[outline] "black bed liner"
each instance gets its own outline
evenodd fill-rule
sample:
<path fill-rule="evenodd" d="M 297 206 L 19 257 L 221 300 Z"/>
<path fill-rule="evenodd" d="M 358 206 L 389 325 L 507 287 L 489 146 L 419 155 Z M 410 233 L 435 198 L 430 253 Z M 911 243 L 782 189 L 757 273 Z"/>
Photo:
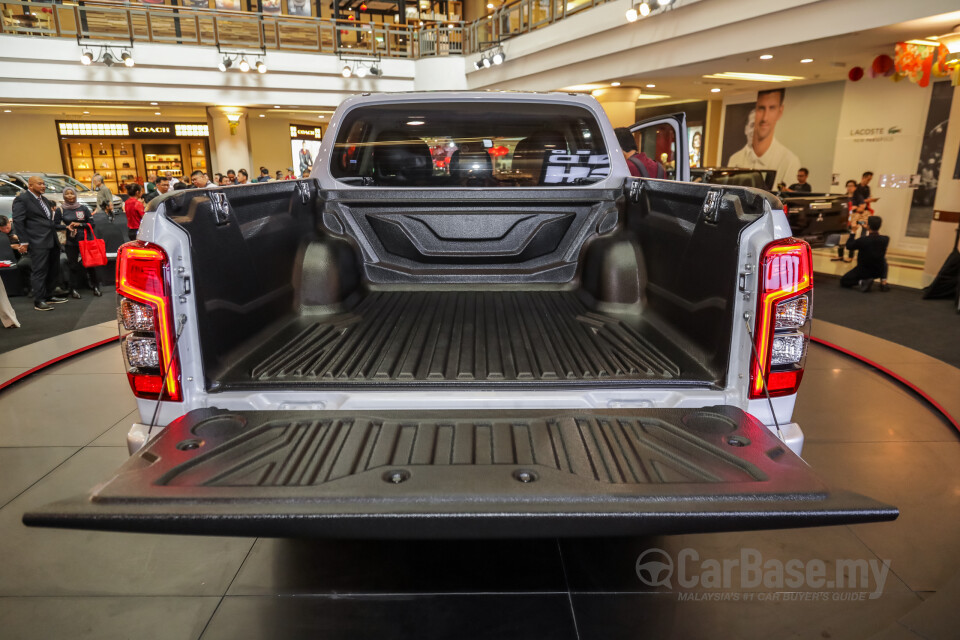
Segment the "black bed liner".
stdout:
<path fill-rule="evenodd" d="M 758 529 L 878 521 L 896 518 L 897 509 L 855 494 L 829 489 L 761 423 L 732 406 L 698 409 L 552 410 L 524 411 L 237 412 L 194 410 L 176 421 L 90 494 L 38 508 L 23 517 L 28 525 L 133 531 L 248 536 L 317 536 L 381 538 L 597 536 Z"/>
<path fill-rule="evenodd" d="M 680 380 L 682 370 L 676 361 L 654 346 L 653 340 L 619 319 L 591 310 L 574 291 L 486 291 L 378 291 L 370 293 L 349 311 L 324 315 L 302 315 L 241 360 L 219 379 L 220 389 L 252 382 L 259 386 L 323 383 L 382 384 L 393 385 L 409 383 L 638 381 L 651 380 L 667 382 Z M 695 363 L 687 363 L 683 372 L 704 383 L 710 379 Z"/>

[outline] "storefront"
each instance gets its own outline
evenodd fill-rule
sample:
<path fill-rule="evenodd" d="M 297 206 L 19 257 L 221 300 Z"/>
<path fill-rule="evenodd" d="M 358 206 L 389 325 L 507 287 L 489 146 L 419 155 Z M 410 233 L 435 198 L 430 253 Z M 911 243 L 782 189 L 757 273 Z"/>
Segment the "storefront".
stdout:
<path fill-rule="evenodd" d="M 323 127 L 315 124 L 299 124 L 291 123 L 289 126 L 291 142 L 292 166 L 297 176 L 302 178 L 304 170 L 312 167 L 319 151 L 323 133 Z"/>
<path fill-rule="evenodd" d="M 195 170 L 208 171 L 209 145 L 209 125 L 202 123 L 143 122 L 86 122 L 56 121 L 64 172 L 85 184 L 90 184 L 95 173 L 100 173 L 106 185 L 116 194 L 124 185 L 134 182 L 142 184 L 154 174 L 184 180 Z"/>

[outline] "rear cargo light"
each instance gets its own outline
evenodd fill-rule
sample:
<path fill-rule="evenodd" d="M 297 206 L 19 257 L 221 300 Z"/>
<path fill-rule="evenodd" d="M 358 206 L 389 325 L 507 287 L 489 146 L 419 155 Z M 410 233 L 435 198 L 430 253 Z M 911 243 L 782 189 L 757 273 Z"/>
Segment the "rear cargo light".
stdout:
<path fill-rule="evenodd" d="M 760 288 L 754 337 L 756 350 L 752 361 L 749 397 L 753 399 L 766 397 L 764 386 L 771 397 L 794 394 L 797 390 L 802 377 L 807 345 L 809 339 L 810 313 L 813 284 L 811 247 L 804 241 L 790 238 L 771 243 L 763 251 L 760 264 Z"/>
<path fill-rule="evenodd" d="M 117 266 L 118 318 L 120 326 L 122 352 L 127 365 L 128 379 L 135 396 L 142 398 L 182 401 L 179 361 L 174 351 L 176 341 L 169 285 L 169 260 L 161 247 L 140 241 L 134 241 L 121 246 L 118 252 Z"/>

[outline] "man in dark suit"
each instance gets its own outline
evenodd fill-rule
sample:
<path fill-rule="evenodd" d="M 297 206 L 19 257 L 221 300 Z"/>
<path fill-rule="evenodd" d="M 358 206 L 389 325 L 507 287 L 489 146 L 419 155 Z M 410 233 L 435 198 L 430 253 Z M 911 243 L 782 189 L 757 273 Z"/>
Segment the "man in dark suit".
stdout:
<path fill-rule="evenodd" d="M 26 245 L 33 267 L 31 278 L 36 310 L 44 311 L 53 309 L 52 304 L 62 303 L 68 300 L 52 295 L 59 276 L 60 245 L 56 231 L 65 228 L 52 202 L 43 197 L 46 187 L 43 178 L 38 176 L 30 176 L 28 183 L 28 190 L 22 192 L 14 199 L 12 210 L 15 228 L 22 245 Z M 80 225 L 71 222 L 70 228 L 75 228 Z"/>

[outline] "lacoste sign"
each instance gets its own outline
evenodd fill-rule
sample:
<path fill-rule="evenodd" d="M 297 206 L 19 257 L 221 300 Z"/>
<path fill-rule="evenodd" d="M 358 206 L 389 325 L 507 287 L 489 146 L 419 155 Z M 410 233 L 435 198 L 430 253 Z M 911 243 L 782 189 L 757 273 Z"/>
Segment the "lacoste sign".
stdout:
<path fill-rule="evenodd" d="M 902 129 L 898 126 L 892 126 L 888 127 L 882 127 L 860 128 L 851 129 L 849 135 L 854 142 L 885 142 L 892 141 L 895 135 L 901 133 Z"/>

